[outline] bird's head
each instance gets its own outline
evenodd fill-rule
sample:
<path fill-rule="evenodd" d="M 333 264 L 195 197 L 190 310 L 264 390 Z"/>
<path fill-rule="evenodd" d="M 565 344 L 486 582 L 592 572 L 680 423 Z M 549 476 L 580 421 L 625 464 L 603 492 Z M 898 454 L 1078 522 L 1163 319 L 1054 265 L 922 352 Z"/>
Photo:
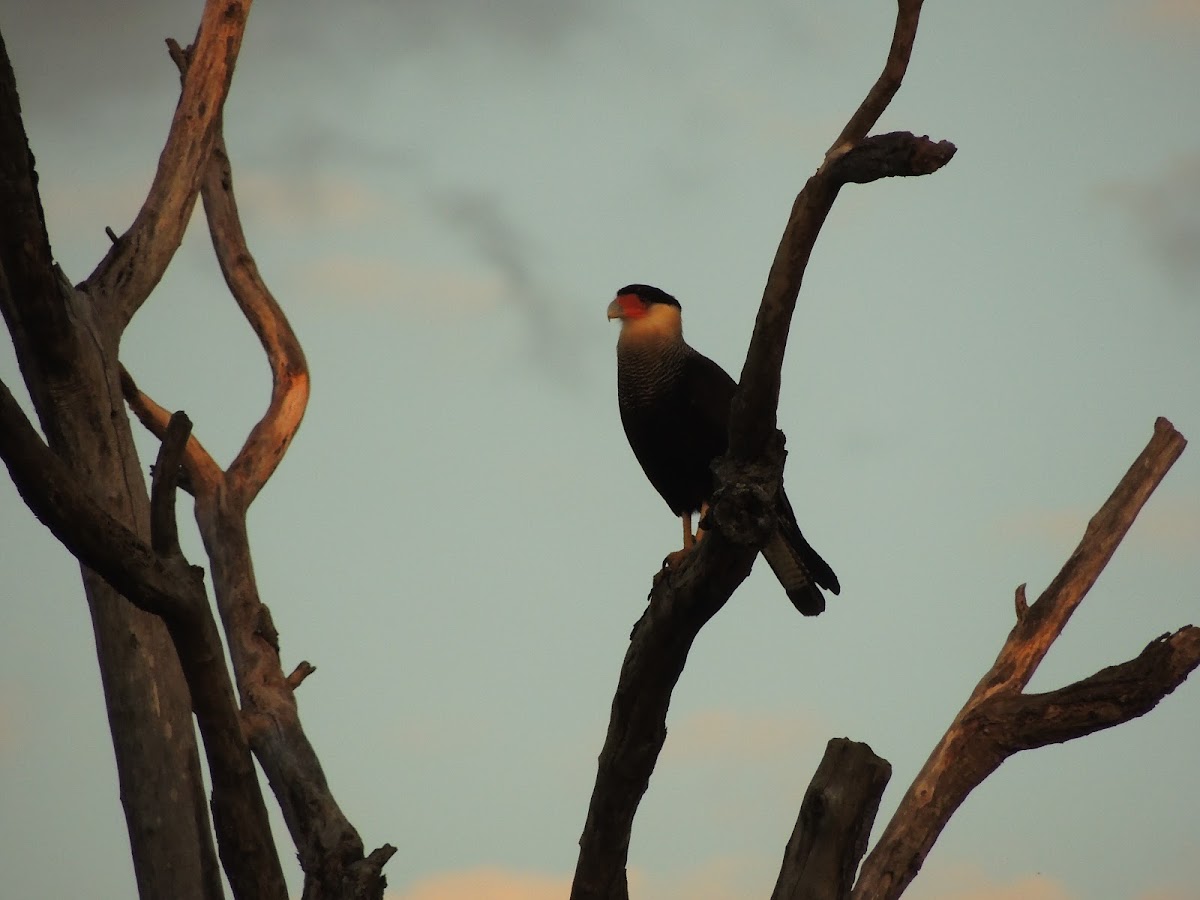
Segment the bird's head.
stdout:
<path fill-rule="evenodd" d="M 607 308 L 608 320 L 619 319 L 622 325 L 620 342 L 655 339 L 682 340 L 681 308 L 679 302 L 672 296 L 658 288 L 641 284 L 630 284 L 618 290 L 615 298 Z"/>

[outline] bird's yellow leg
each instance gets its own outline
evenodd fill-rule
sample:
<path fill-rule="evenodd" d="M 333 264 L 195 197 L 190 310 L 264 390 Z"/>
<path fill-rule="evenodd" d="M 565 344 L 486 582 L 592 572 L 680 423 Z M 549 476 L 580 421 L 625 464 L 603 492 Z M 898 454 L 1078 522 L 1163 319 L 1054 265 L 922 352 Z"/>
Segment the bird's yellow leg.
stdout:
<path fill-rule="evenodd" d="M 694 543 L 698 543 L 703 537 L 707 530 L 702 527 L 709 509 L 708 502 L 703 502 L 698 517 L 696 532 L 695 531 Z"/>
<path fill-rule="evenodd" d="M 683 548 L 668 554 L 664 559 L 662 565 L 662 570 L 676 568 L 693 548 L 696 539 L 692 531 L 692 518 L 691 513 L 682 513 L 681 517 L 683 529 Z"/>

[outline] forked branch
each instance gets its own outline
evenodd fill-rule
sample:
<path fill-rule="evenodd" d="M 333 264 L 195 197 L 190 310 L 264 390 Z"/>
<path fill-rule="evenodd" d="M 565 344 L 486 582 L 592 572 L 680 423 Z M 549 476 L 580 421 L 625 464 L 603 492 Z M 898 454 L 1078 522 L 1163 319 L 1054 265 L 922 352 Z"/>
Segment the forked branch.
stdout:
<path fill-rule="evenodd" d="M 201 178 L 208 161 L 242 40 L 251 0 L 207 0 L 191 54 L 192 61 L 150 191 L 131 226 L 113 243 L 108 252 L 79 289 L 109 310 L 116 320 L 118 333 L 128 323 L 161 279 L 184 235 L 200 188 Z"/>
<path fill-rule="evenodd" d="M 32 511 L 80 562 L 96 572 L 142 610 L 163 617 L 184 672 L 208 761 L 213 787 L 212 809 L 220 854 L 236 900 L 287 897 L 265 809 L 236 706 L 220 640 L 204 590 L 201 574 L 192 569 L 179 551 L 173 518 L 172 456 L 175 469 L 187 435 L 186 418 L 175 418 L 169 441 L 160 455 L 160 474 L 155 478 L 153 545 L 149 545 L 109 513 L 84 487 L 74 471 L 55 455 L 37 433 L 4 384 L 0 382 L 0 452 L 23 499 Z"/>
<path fill-rule="evenodd" d="M 736 459 L 749 460 L 760 454 L 776 424 L 782 366 L 794 311 L 810 255 L 824 222 L 843 184 L 864 183 L 884 177 L 925 175 L 936 171 L 952 158 L 955 148 L 948 141 L 937 142 L 903 133 L 866 138 L 900 87 L 911 53 L 921 10 L 921 0 L 899 0 L 894 34 L 884 70 L 827 155 L 817 172 L 809 178 L 795 201 L 770 270 L 732 408 L 729 451 Z"/>
<path fill-rule="evenodd" d="M 666 736 L 665 718 L 672 694 L 699 629 L 720 610 L 747 574 L 770 529 L 761 528 L 779 488 L 783 464 L 782 438 L 775 429 L 780 374 L 790 322 L 809 253 L 842 184 L 898 175 L 919 175 L 935 171 L 953 155 L 954 146 L 904 134 L 887 135 L 858 144 L 886 107 L 904 75 L 916 29 L 921 0 L 900 0 L 896 31 L 883 74 L 843 133 L 854 136 L 834 160 L 828 157 L 797 198 L 769 276 L 732 413 L 728 457 L 718 465 L 718 487 L 709 516 L 712 527 L 679 569 L 656 584 L 647 610 L 634 629 L 621 671 L 580 847 L 570 900 L 627 900 L 626 864 L 632 823 Z M 794 874 L 787 875 L 781 896 L 787 896 Z"/>
<path fill-rule="evenodd" d="M 300 426 L 309 398 L 309 373 L 303 350 L 283 311 L 266 285 L 248 248 L 235 201 L 231 167 L 222 134 L 219 130 L 203 183 L 202 194 L 211 236 L 220 267 L 230 291 L 246 319 L 257 335 L 268 360 L 272 376 L 272 390 L 268 409 L 253 429 L 226 473 L 228 489 L 236 494 L 240 505 L 248 507 L 278 466 Z"/>
<path fill-rule="evenodd" d="M 1023 590 L 1018 590 L 1018 619 L 990 670 L 984 675 L 928 759 L 865 862 L 851 897 L 855 900 L 895 900 L 916 875 L 940 833 L 966 796 L 1014 752 L 1077 738 L 1145 714 L 1200 666 L 1200 629 L 1190 626 L 1152 641 L 1137 658 L 1100 671 L 1069 686 L 1044 694 L 1024 694 L 1023 688 L 1128 531 L 1140 510 L 1183 450 L 1187 441 L 1164 419 L 1157 420 L 1151 440 L 1088 525 L 1081 542 L 1037 602 L 1025 609 Z"/>
<path fill-rule="evenodd" d="M 202 183 L 202 194 L 214 248 L 227 285 L 266 353 L 274 382 L 269 407 L 227 470 L 223 471 L 194 436 L 187 441 L 182 456 L 196 502 L 196 518 L 209 559 L 216 598 L 240 694 L 244 731 L 276 794 L 305 872 L 304 898 L 380 898 L 384 883 L 380 869 L 396 849 L 386 845 L 366 856 L 361 839 L 334 799 L 316 754 L 302 729 L 293 691 L 314 668 L 305 662 L 288 677 L 281 667 L 278 638 L 269 609 L 262 602 L 255 583 L 246 523 L 247 508 L 277 467 L 299 427 L 308 397 L 308 372 L 302 349 L 284 314 L 266 286 L 249 251 L 235 201 L 231 169 L 218 118 Z M 165 439 L 169 434 L 167 412 L 122 372 L 122 390 L 137 416 L 151 432 Z M 171 53 L 187 85 L 195 55 L 168 41 Z"/>

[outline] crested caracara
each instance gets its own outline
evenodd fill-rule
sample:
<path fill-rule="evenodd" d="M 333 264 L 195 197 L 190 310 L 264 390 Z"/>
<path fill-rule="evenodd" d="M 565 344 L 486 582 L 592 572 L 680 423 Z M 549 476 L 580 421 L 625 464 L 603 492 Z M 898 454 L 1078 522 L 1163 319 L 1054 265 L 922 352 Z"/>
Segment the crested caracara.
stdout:
<path fill-rule="evenodd" d="M 711 463 L 726 452 L 731 403 L 737 384 L 721 367 L 689 346 L 683 339 L 680 306 L 676 298 L 653 286 L 634 284 L 621 288 L 608 308 L 608 318 L 622 320 L 617 346 L 618 400 L 622 423 L 633 452 L 651 483 L 683 523 L 684 554 L 703 533 L 692 534 L 692 515 L 704 511 L 715 487 Z M 808 544 L 799 528 L 792 508 L 781 486 L 775 510 L 778 526 L 762 553 L 786 591 L 790 601 L 804 615 L 816 615 L 826 607 L 820 587 L 839 594 L 840 586 L 832 569 Z"/>

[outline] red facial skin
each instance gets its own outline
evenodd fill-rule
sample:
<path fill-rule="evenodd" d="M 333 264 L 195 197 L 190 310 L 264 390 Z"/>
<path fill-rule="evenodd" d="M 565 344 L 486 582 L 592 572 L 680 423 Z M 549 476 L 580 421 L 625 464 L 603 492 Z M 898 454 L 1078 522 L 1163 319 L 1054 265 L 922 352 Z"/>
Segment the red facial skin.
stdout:
<path fill-rule="evenodd" d="M 644 301 L 635 294 L 623 294 L 615 297 L 615 304 L 619 305 L 621 311 L 620 318 L 633 319 L 644 317 L 647 314 L 648 308 Z"/>

